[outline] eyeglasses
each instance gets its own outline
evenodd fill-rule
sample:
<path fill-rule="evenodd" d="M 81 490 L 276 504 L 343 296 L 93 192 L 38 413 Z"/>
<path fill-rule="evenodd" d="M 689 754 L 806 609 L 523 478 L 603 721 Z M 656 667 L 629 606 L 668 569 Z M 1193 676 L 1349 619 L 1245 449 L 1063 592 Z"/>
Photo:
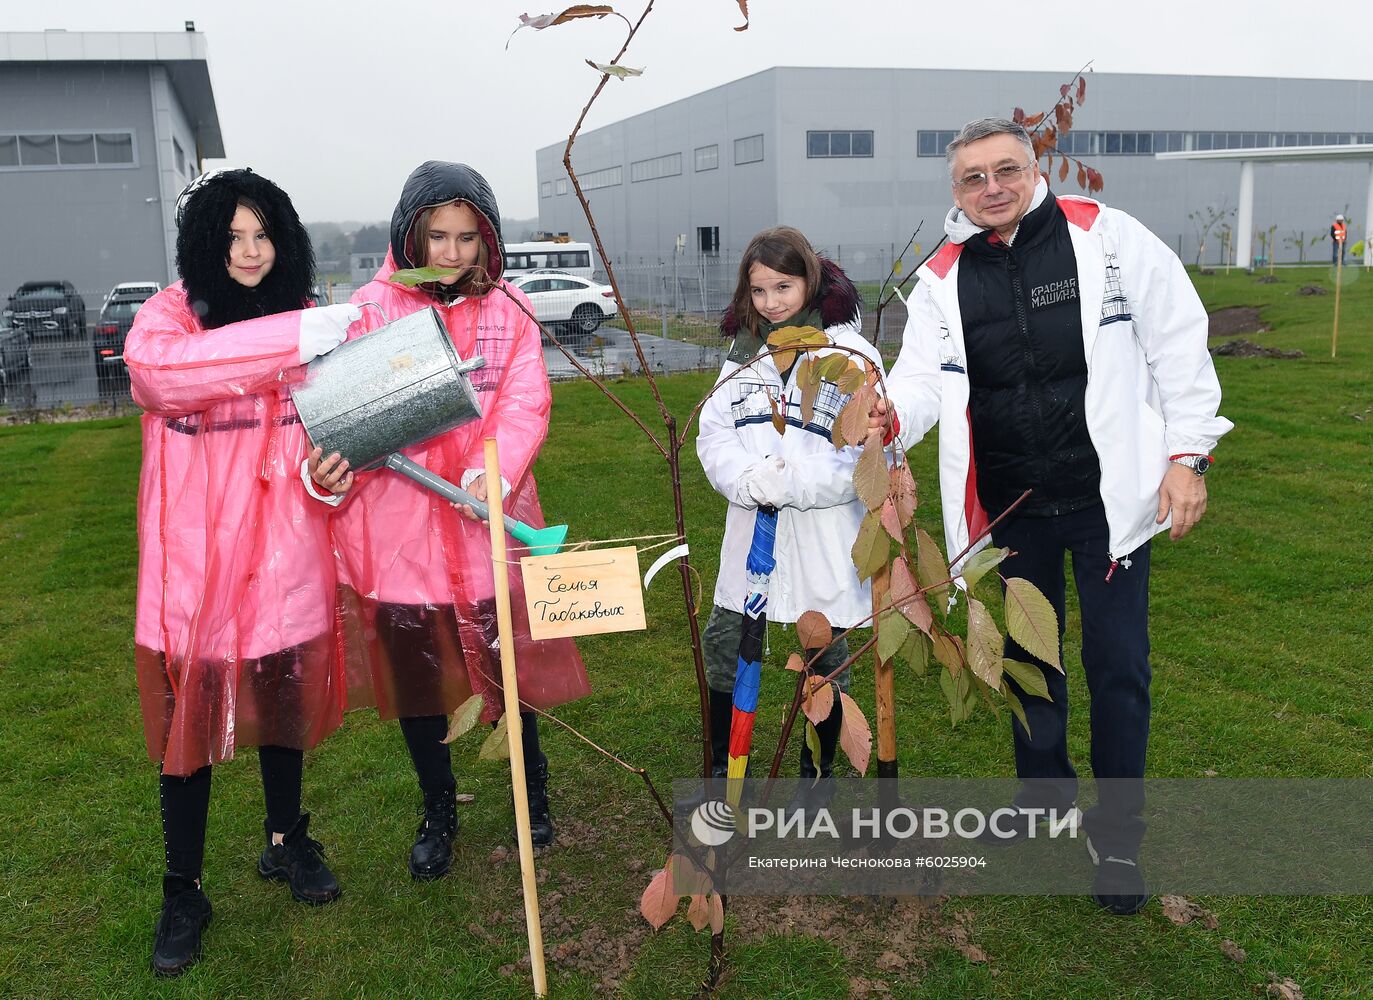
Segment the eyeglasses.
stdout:
<path fill-rule="evenodd" d="M 1019 180 L 1024 173 L 1032 168 L 1033 162 L 1023 165 L 1004 165 L 995 169 L 991 175 L 980 172 L 967 174 L 956 182 L 956 186 L 963 192 L 974 192 L 983 190 L 987 185 L 990 177 L 995 179 L 999 186 L 1004 186 Z"/>

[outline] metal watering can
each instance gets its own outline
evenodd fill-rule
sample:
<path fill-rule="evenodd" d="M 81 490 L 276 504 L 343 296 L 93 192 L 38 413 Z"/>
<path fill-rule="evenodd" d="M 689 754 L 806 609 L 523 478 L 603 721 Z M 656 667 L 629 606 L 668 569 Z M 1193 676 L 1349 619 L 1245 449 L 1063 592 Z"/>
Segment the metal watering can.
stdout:
<path fill-rule="evenodd" d="M 488 505 L 400 453 L 401 449 L 436 436 L 483 416 L 467 373 L 485 366 L 481 356 L 460 360 L 436 310 L 430 306 L 345 343 L 308 363 L 305 380 L 292 390 L 294 404 L 311 442 L 327 454 L 338 452 L 355 471 L 388 467 L 453 502 L 470 505 L 480 518 L 489 519 Z M 569 527 L 560 525 L 538 529 L 506 516 L 505 529 L 535 555 L 556 555 L 564 541 Z M 383 313 L 379 303 L 366 302 Z"/>

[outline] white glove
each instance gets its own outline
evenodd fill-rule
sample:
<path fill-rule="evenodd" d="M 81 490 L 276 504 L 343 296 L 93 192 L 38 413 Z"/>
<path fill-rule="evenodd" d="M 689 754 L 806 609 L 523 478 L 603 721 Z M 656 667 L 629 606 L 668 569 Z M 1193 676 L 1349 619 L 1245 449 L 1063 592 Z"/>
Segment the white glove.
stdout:
<path fill-rule="evenodd" d="M 741 478 L 739 491 L 742 498 L 754 505 L 780 508 L 791 502 L 791 496 L 784 473 L 785 463 L 781 457 L 773 457 L 756 464 L 748 469 Z"/>
<path fill-rule="evenodd" d="M 335 348 L 346 339 L 348 326 L 361 318 L 362 309 L 350 302 L 302 310 L 299 334 L 299 362 L 303 365 Z"/>

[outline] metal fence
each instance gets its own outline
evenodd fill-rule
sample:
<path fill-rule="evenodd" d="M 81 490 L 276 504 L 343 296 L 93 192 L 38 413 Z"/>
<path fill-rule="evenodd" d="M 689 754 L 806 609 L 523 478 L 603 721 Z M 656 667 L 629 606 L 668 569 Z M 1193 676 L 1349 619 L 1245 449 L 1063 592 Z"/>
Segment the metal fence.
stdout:
<path fill-rule="evenodd" d="M 134 313 L 118 317 L 106 310 L 108 291 L 79 290 L 80 310 L 74 302 L 59 318 L 14 309 L 0 321 L 0 420 L 12 421 L 44 416 L 120 414 L 135 411 L 121 349 Z M 655 373 L 718 370 L 728 344 L 719 331 L 719 317 L 732 296 L 739 261 L 734 256 L 724 255 L 617 265 L 616 275 L 641 345 L 644 360 Z M 613 301 L 601 288 L 570 291 L 554 288 L 529 294 L 546 331 L 574 355 L 576 364 L 549 340 L 543 348 L 550 379 L 581 378 L 579 365 L 601 377 L 634 376 L 643 366 Z M 852 267 L 864 299 L 863 322 L 865 335 L 894 353 L 906 316 L 899 300 L 885 310 L 880 331 L 874 315 L 879 285 L 890 267 L 889 256 L 846 247 L 834 251 L 837 260 L 842 252 L 846 269 Z M 359 285 L 321 281 L 320 293 L 327 302 L 348 301 Z"/>

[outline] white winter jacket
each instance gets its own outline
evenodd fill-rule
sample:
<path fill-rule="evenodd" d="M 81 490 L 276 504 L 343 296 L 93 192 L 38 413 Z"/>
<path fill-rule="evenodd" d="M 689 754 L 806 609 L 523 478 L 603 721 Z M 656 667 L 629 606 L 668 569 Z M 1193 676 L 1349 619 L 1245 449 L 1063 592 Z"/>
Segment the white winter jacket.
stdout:
<path fill-rule="evenodd" d="M 1173 454 L 1209 454 L 1233 423 L 1217 415 L 1222 392 L 1207 348 L 1208 315 L 1177 256 L 1134 218 L 1088 198 L 1057 196 L 1067 220 L 1078 266 L 1082 327 L 1088 374 L 1085 402 L 1087 426 L 1101 466 L 1101 496 L 1108 524 L 1110 558 L 1121 559 L 1171 523 L 1156 524 L 1159 487 Z M 920 269 L 900 354 L 887 383 L 899 422 L 902 447 L 911 448 L 938 422 L 940 483 L 947 555 L 954 558 L 988 524 L 978 499 L 968 417 L 969 385 L 958 291 L 958 263 L 964 240 L 979 231 L 955 208 L 945 223 L 951 241 Z"/>
<path fill-rule="evenodd" d="M 740 613 L 748 590 L 744 567 L 753 533 L 756 505 L 741 484 L 745 473 L 766 460 L 780 458 L 785 505 L 779 506 L 775 545 L 776 567 L 771 577 L 767 613 L 769 621 L 794 622 L 807 610 L 823 611 L 834 626 L 851 627 L 872 613 L 869 587 L 859 581 L 850 553 L 865 511 L 854 490 L 852 478 L 860 450 L 850 446 L 836 452 L 829 436 L 834 418 L 850 397 L 826 380 L 817 396 L 812 423 L 803 426 L 794 367 L 785 386 L 787 432 L 779 437 L 772 423 L 768 393 L 781 400 L 783 383 L 771 356 L 752 361 L 751 370 L 727 382 L 702 407 L 697 452 L 711 485 L 729 501 L 714 603 Z M 858 322 L 826 328 L 832 343 L 856 350 L 880 367 L 880 355 L 860 334 Z M 742 366 L 726 362 L 717 385 Z M 817 355 L 842 353 L 822 348 Z"/>

